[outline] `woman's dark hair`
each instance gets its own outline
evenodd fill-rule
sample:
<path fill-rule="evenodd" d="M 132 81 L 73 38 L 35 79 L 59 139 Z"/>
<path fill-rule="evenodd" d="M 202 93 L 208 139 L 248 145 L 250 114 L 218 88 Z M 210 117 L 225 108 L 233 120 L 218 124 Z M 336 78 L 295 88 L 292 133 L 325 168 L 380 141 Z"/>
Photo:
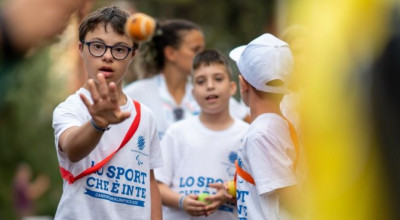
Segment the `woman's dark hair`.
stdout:
<path fill-rule="evenodd" d="M 146 78 L 154 75 L 159 73 L 164 66 L 165 62 L 164 51 L 163 53 L 165 47 L 170 46 L 175 48 L 179 48 L 185 35 L 187 31 L 196 30 L 202 31 L 199 26 L 187 20 L 181 19 L 171 19 L 164 21 L 160 22 L 156 32 L 152 39 L 149 42 L 143 43 L 139 49 L 139 53 L 138 62 L 139 67 L 138 72 L 143 72 L 141 75 Z"/>

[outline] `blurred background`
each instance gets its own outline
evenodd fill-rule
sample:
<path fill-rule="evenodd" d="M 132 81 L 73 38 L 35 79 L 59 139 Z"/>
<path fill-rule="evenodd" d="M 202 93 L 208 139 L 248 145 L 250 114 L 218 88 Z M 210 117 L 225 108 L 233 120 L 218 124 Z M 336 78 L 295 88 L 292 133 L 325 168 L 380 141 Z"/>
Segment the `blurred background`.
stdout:
<path fill-rule="evenodd" d="M 18 165 L 22 162 L 31 166 L 32 175 L 31 182 L 39 175 L 44 173 L 49 179 L 49 187 L 35 202 L 36 215 L 53 216 L 62 192 L 62 181 L 60 177 L 55 148 L 52 124 L 52 112 L 59 103 L 81 86 L 86 77 L 81 71 L 79 60 L 77 37 L 77 30 L 81 16 L 76 12 L 71 18 L 68 26 L 63 33 L 44 46 L 39 48 L 30 56 L 16 65 L 8 65 L 5 61 L 1 63 L 0 71 L 12 74 L 1 74 L 0 101 L 0 219 L 16 219 L 13 204 L 13 181 Z M 179 18 L 185 18 L 193 21 L 201 26 L 205 32 L 207 48 L 218 48 L 226 54 L 235 46 L 246 43 L 256 36 L 264 32 L 269 32 L 274 29 L 272 20 L 275 3 L 271 0 L 253 0 L 249 1 L 231 0 L 214 1 L 210 0 L 134 0 L 130 1 L 98 0 L 89 4 L 90 11 L 106 5 L 116 4 L 128 10 L 144 12 L 158 19 Z M 132 72 L 127 77 L 126 83 L 135 79 L 132 65 Z"/>
<path fill-rule="evenodd" d="M 304 182 L 305 196 L 301 207 L 310 219 L 400 219 L 399 188 L 400 184 L 399 165 L 400 158 L 399 123 L 400 104 L 398 89 L 399 32 L 398 0 L 342 0 L 332 1 L 298 0 L 137 0 L 115 1 L 98 0 L 89 2 L 85 9 L 71 16 L 68 27 L 59 35 L 45 45 L 30 52 L 26 58 L 16 64 L 0 61 L 0 219 L 18 219 L 13 205 L 15 188 L 19 179 L 19 168 L 25 167 L 25 180 L 30 183 L 37 193 L 34 210 L 36 215 L 53 217 L 62 192 L 62 180 L 59 174 L 52 125 L 52 113 L 56 105 L 82 85 L 86 78 L 82 72 L 77 43 L 77 29 L 80 21 L 87 12 L 106 5 L 116 4 L 132 12 L 141 11 L 158 19 L 185 18 L 193 21 L 201 26 L 205 34 L 207 48 L 217 48 L 227 55 L 232 48 L 247 43 L 263 33 L 269 32 L 281 38 L 289 27 L 300 25 L 302 30 L 295 33 L 293 38 L 305 38 L 299 43 L 290 43 L 293 52 L 305 53 L 297 57 L 295 82 L 302 88 L 302 103 L 299 112 L 301 116 L 305 161 L 303 165 L 307 171 L 308 176 Z M 136 79 L 134 65 L 126 78 L 126 83 Z M 232 66 L 237 76 L 237 68 L 232 61 Z M 294 40 L 285 34 L 287 41 Z"/>

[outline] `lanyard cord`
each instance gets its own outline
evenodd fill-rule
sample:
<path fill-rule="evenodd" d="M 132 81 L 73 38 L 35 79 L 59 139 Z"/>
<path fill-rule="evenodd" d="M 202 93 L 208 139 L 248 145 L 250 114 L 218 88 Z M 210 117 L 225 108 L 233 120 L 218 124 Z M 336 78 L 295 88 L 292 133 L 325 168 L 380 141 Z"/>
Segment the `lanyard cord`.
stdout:
<path fill-rule="evenodd" d="M 296 168 L 299 155 L 299 149 L 300 145 L 298 137 L 295 129 L 293 125 L 289 120 L 284 117 L 283 118 L 287 121 L 289 128 L 290 134 L 296 153 L 296 158 L 293 164 L 293 169 L 295 170 Z M 238 165 L 238 160 L 235 161 L 236 172 L 234 177 L 235 185 L 236 183 L 237 175 L 241 176 L 243 179 L 252 184 L 255 185 L 255 182 L 252 176 Z"/>
<path fill-rule="evenodd" d="M 72 173 L 60 166 L 60 170 L 62 178 L 68 182 L 70 184 L 74 183 L 77 180 L 85 176 L 95 172 L 103 166 L 130 140 L 136 131 L 140 122 L 141 114 L 140 104 L 138 102 L 134 101 L 133 101 L 137 113 L 129 129 L 120 145 L 117 149 L 104 159 L 98 163 L 91 167 L 85 170 L 81 173 L 78 175 L 74 177 Z"/>

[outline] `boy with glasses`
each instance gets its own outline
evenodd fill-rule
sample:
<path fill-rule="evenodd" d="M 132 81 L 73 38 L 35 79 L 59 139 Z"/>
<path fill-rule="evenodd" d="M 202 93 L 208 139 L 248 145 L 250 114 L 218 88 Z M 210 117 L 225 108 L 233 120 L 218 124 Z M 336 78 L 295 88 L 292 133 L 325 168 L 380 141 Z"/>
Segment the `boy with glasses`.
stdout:
<path fill-rule="evenodd" d="M 155 122 L 152 114 L 148 108 L 129 98 L 122 91 L 122 80 L 134 56 L 137 45 L 124 32 L 124 27 L 128 14 L 116 7 L 105 7 L 90 14 L 81 24 L 79 30 L 79 48 L 89 79 L 76 93 L 70 96 L 53 111 L 53 127 L 55 131 L 55 141 L 61 174 L 64 180 L 63 193 L 54 219 L 161 219 L 161 203 L 159 191 L 152 170 L 162 165 L 161 155 Z"/>

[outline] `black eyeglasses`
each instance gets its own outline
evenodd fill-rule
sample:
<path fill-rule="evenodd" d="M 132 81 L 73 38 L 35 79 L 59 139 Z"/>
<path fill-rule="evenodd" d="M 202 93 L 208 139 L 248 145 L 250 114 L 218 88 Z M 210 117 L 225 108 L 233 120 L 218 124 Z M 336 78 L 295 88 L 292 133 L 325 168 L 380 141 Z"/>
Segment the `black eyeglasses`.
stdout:
<path fill-rule="evenodd" d="M 90 42 L 82 41 L 82 43 L 86 44 L 88 47 L 90 54 L 95 57 L 99 57 L 103 56 L 106 52 L 108 48 L 110 48 L 113 58 L 117 60 L 121 60 L 125 59 L 132 50 L 135 50 L 139 47 L 136 43 L 132 48 L 124 45 L 118 45 L 110 46 L 98 41 L 92 41 Z"/>

